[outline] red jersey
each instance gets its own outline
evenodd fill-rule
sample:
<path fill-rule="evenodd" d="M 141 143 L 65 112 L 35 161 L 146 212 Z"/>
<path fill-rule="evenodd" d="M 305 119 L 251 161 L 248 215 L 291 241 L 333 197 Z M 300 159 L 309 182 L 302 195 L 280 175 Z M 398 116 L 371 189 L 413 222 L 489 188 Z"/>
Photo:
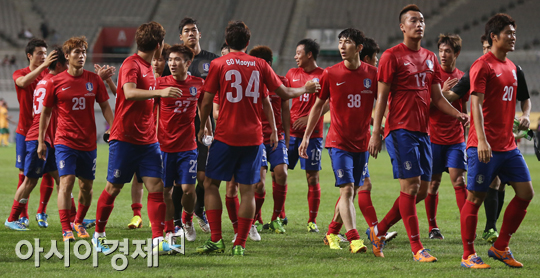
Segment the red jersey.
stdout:
<path fill-rule="evenodd" d="M 262 102 L 260 98 L 264 98 L 268 96 L 265 86 L 272 92 L 283 84 L 267 62 L 259 58 L 254 57 L 242 52 L 233 52 L 215 59 L 211 62 L 209 72 L 204 85 L 204 91 L 219 95 L 220 110 L 216 125 L 215 139 L 231 146 L 251 146 L 263 144 L 261 117 L 262 111 Z"/>
<path fill-rule="evenodd" d="M 123 87 L 127 83 L 135 83 L 137 89 L 148 90 L 155 90 L 156 84 L 156 80 L 151 65 L 139 56 L 135 54 L 125 59 L 119 70 L 118 79 L 114 121 L 111 130 L 110 140 L 117 140 L 138 145 L 143 145 L 152 144 L 158 142 L 156 135 L 155 117 L 153 112 L 154 104 L 154 99 L 140 100 L 126 100 Z"/>
<path fill-rule="evenodd" d="M 24 136 L 26 136 L 29 128 L 32 124 L 33 118 L 32 116 L 33 98 L 34 91 L 39 81 L 49 73 L 48 69 L 43 70 L 37 78 L 29 85 L 25 88 L 22 88 L 16 85 L 16 80 L 21 77 L 25 76 L 31 72 L 30 67 L 25 67 L 27 68 L 20 69 L 14 72 L 12 77 L 15 83 L 15 87 L 19 104 L 19 120 L 16 132 Z"/>
<path fill-rule="evenodd" d="M 389 104 L 389 111 L 385 126 L 385 137 L 393 130 L 402 129 L 427 133 L 429 121 L 429 111 L 431 95 L 431 88 L 432 84 L 440 84 L 441 80 L 439 71 L 440 67 L 437 58 L 434 53 L 423 48 L 417 51 L 409 49 L 405 44 L 401 43 L 385 51 L 381 57 L 378 70 L 378 81 L 390 84 Z"/>
<path fill-rule="evenodd" d="M 185 81 L 178 81 L 174 79 L 172 75 L 157 78 L 157 89 L 161 89 L 171 87 L 176 87 L 182 90 L 183 94 L 180 98 L 160 98 L 160 109 L 158 139 L 162 151 L 170 153 L 189 151 L 193 150 L 197 148 L 195 133 L 195 118 L 197 111 L 197 104 L 200 96 L 204 81 L 204 79 L 189 75 Z"/>
<path fill-rule="evenodd" d="M 455 118 L 442 112 L 437 108 L 432 106 L 430 109 L 429 120 L 429 130 L 431 142 L 440 145 L 450 145 L 462 143 L 464 142 L 464 129 L 462 123 Z M 440 66 L 441 80 L 441 87 L 448 78 L 452 79 L 456 78 L 459 80 L 463 76 L 463 72 L 456 68 L 450 73 L 445 72 Z M 467 93 L 465 96 L 451 103 L 459 112 L 463 111 L 463 103 L 468 100 L 470 93 Z"/>
<path fill-rule="evenodd" d="M 80 151 L 92 151 L 97 148 L 96 143 L 97 136 L 96 129 L 94 107 L 95 102 L 102 103 L 109 99 L 105 86 L 101 78 L 97 74 L 84 70 L 82 75 L 74 77 L 65 71 L 51 78 L 52 82 L 49 93 L 45 95 L 44 106 L 56 108 L 58 114 L 57 118 L 58 124 L 54 144 L 56 145 L 61 144 Z"/>
<path fill-rule="evenodd" d="M 512 132 L 515 113 L 517 85 L 516 65 L 507 58 L 505 61 L 498 60 L 490 51 L 472 63 L 470 71 L 471 92 L 484 94 L 484 99 L 482 109 L 484 120 L 484 127 L 486 138 L 493 151 L 503 152 L 512 150 L 516 148 L 515 140 Z M 471 124 L 467 144 L 467 148 L 472 147 L 477 147 L 478 142 L 473 115 L 471 114 Z"/>
<path fill-rule="evenodd" d="M 41 81 L 39 81 L 34 92 L 33 99 L 33 120 L 31 125 L 27 132 L 25 141 L 29 141 L 38 140 L 39 134 L 39 125 L 41 113 L 44 105 L 44 101 L 47 94 L 52 92 L 52 82 L 51 78 L 55 76 L 51 74 L 47 74 Z M 48 128 L 45 134 L 44 140 L 52 146 L 54 141 L 54 136 L 56 129 L 56 109 L 53 109 L 52 112 Z"/>
<path fill-rule="evenodd" d="M 291 117 L 291 124 L 290 135 L 299 138 L 303 138 L 305 131 L 305 127 L 299 130 L 293 129 L 292 124 L 301 117 L 309 116 L 310 111 L 314 104 L 316 99 L 315 95 L 311 96 L 308 94 L 305 94 L 293 99 L 290 111 Z M 319 81 L 323 72 L 323 68 L 318 67 L 310 72 L 306 72 L 301 68 L 294 68 L 289 70 L 286 76 L 290 83 L 290 87 L 295 88 L 303 87 L 307 81 L 316 80 L 314 81 Z M 323 124 L 324 118 L 321 116 L 310 138 L 323 138 Z"/>
<path fill-rule="evenodd" d="M 338 148 L 350 152 L 366 152 L 370 138 L 370 128 L 371 116 L 375 97 L 377 93 L 377 68 L 366 63 L 362 62 L 357 70 L 350 70 L 341 62 L 324 70 L 321 79 L 321 90 L 319 96 L 320 100 L 325 100 L 330 99 L 331 125 L 326 140 L 326 148 Z"/>
<path fill-rule="evenodd" d="M 274 92 L 268 92 L 269 96 L 274 115 L 278 138 L 278 140 L 284 140 L 284 131 L 282 117 L 282 103 L 283 99 Z M 270 144 L 270 138 L 272 131 L 270 127 L 269 123 L 262 111 L 262 128 L 263 132 L 264 144 Z M 278 76 L 282 82 L 286 87 L 289 87 L 288 79 L 282 76 Z"/>

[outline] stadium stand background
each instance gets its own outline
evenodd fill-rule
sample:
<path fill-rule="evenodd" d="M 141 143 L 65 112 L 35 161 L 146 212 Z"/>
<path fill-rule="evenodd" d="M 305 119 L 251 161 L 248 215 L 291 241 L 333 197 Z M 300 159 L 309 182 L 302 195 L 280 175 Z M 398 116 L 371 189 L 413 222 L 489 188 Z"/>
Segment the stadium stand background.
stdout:
<path fill-rule="evenodd" d="M 540 113 L 540 62 L 540 35 L 535 28 L 540 25 L 540 18 L 536 15 L 540 9 L 540 0 L 409 0 L 375 1 L 343 0 L 225 0 L 221 1 L 207 0 L 114 0 L 0 0 L 0 58 L 13 55 L 17 56 L 17 63 L 13 66 L 0 66 L 0 96 L 8 101 L 11 116 L 17 121 L 18 107 L 14 86 L 11 76 L 14 70 L 27 66 L 24 50 L 27 41 L 19 38 L 18 34 L 25 28 L 30 28 L 36 37 L 41 37 L 40 25 L 46 21 L 50 31 L 55 30 L 47 39 L 50 44 L 61 43 L 69 37 L 84 35 L 88 38 L 90 47 L 86 69 L 92 70 L 93 61 L 98 57 L 91 52 L 103 27 L 136 27 L 142 23 L 153 20 L 161 23 L 167 31 L 166 42 L 170 44 L 178 43 L 178 23 L 185 16 L 196 18 L 202 35 L 201 48 L 217 53 L 224 40 L 223 31 L 229 20 L 244 20 L 253 32 L 250 47 L 261 44 L 270 46 L 274 52 L 274 68 L 278 74 L 284 75 L 288 69 L 296 66 L 293 58 L 297 41 L 314 32 L 333 35 L 319 38 L 322 45 L 326 42 L 330 49 L 322 52 L 318 62 L 321 67 L 327 67 L 341 61 L 337 48 L 336 32 L 347 27 L 358 28 L 378 42 L 382 51 L 402 41 L 398 25 L 398 13 L 400 8 L 413 1 L 421 8 L 426 20 L 426 33 L 423 41 L 424 47 L 437 52 L 436 39 L 440 33 L 458 33 L 463 39 L 463 49 L 456 66 L 464 71 L 482 54 L 479 38 L 484 31 L 485 21 L 495 13 L 506 12 L 516 19 L 518 39 L 515 52 L 510 54 L 510 59 L 523 67 L 527 77 L 534 111 Z M 118 58 L 125 58 L 129 54 L 106 54 L 105 57 L 117 57 L 108 64 L 119 66 Z M 530 120 L 535 128 L 538 115 Z M 136 49 L 134 43 L 129 52 L 133 53 Z M 110 102 L 114 107 L 114 97 Z"/>

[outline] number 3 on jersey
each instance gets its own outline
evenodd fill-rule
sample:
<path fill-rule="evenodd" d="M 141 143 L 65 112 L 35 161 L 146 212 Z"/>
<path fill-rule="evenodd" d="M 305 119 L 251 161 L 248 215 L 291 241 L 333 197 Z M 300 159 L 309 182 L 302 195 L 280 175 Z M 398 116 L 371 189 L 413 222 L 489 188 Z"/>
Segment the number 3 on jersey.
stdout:
<path fill-rule="evenodd" d="M 226 81 L 232 81 L 232 77 L 234 76 L 234 81 L 230 86 L 237 92 L 227 92 L 226 95 L 227 100 L 232 103 L 237 103 L 241 101 L 244 95 L 243 92 L 242 76 L 239 71 L 235 70 L 230 70 L 226 72 L 225 77 Z M 253 103 L 257 103 L 260 94 L 259 91 L 259 71 L 253 71 L 249 80 L 245 93 L 245 97 L 253 97 Z M 234 98 L 233 95 L 237 95 Z"/>

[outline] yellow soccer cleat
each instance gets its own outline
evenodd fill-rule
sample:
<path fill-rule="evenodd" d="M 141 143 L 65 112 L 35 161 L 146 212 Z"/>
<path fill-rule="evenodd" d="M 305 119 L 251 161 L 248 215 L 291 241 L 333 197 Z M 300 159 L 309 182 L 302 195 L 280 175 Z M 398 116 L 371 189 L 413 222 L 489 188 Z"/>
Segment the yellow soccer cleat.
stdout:
<path fill-rule="evenodd" d="M 329 245 L 330 249 L 338 250 L 342 249 L 339 244 L 340 243 L 340 239 L 338 235 L 334 234 L 330 234 L 326 235 L 323 241 L 326 244 L 324 245 Z"/>
<path fill-rule="evenodd" d="M 139 216 L 137 215 L 133 217 L 128 225 L 129 230 L 130 229 L 134 229 L 141 228 L 142 226 L 142 218 Z"/>

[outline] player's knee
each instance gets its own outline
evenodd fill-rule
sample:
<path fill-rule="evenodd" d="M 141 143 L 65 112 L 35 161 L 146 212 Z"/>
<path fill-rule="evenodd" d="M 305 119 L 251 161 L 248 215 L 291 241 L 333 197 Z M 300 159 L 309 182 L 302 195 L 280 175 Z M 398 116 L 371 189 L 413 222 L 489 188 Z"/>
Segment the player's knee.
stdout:
<path fill-rule="evenodd" d="M 340 197 L 343 198 L 352 200 L 354 197 L 355 189 L 354 191 L 354 186 L 352 183 L 348 183 L 350 184 L 347 184 L 340 186 Z"/>
<path fill-rule="evenodd" d="M 306 171 L 306 174 L 308 186 L 313 186 L 318 184 L 319 182 L 319 172 L 317 171 Z"/>

